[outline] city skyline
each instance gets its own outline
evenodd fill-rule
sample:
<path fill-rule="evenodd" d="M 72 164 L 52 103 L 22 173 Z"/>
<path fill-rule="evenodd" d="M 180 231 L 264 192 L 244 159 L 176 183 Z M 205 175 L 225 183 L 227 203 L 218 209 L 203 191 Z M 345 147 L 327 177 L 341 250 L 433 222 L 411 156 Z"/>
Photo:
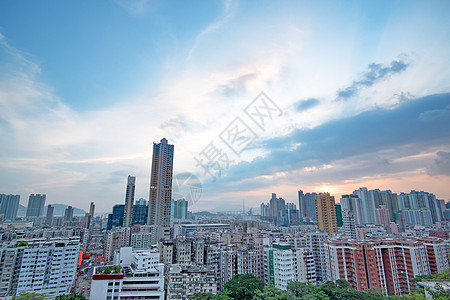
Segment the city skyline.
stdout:
<path fill-rule="evenodd" d="M 446 201 L 450 200 L 450 189 L 444 184 L 450 180 L 450 82 L 448 49 L 450 45 L 447 14 L 450 4 L 446 1 L 423 2 L 381 1 L 375 3 L 359 2 L 281 2 L 201 1 L 196 3 L 119 0 L 105 3 L 49 2 L 32 3 L 21 1 L 0 3 L 0 138 L 4 141 L 0 153 L 0 194 L 21 194 L 21 204 L 25 205 L 29 194 L 46 194 L 48 203 L 76 204 L 87 211 L 91 202 L 95 202 L 99 212 L 109 212 L 114 204 L 123 203 L 124 193 L 123 182 L 130 173 L 136 176 L 136 199 L 148 197 L 152 143 L 164 137 L 177 147 L 173 174 L 192 173 L 202 181 L 202 197 L 189 205 L 191 211 L 241 208 L 243 199 L 248 207 L 257 207 L 274 193 L 291 203 L 298 203 L 298 189 L 308 193 L 328 192 L 338 198 L 362 187 L 408 193 L 412 190 L 427 191 Z M 243 111 L 261 92 L 265 93 L 283 113 L 261 127 L 253 123 Z M 238 117 L 254 132 L 255 138 L 237 155 L 221 141 L 224 131 Z M 213 141 L 231 161 L 226 169 L 216 173 L 214 182 L 195 159 Z"/>

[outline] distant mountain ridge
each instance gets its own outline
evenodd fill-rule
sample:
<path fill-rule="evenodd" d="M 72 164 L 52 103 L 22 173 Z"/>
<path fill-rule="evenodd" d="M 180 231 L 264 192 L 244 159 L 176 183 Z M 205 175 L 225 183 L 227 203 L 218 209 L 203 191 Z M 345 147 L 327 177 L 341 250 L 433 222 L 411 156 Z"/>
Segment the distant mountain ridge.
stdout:
<path fill-rule="evenodd" d="M 51 204 L 54 208 L 54 216 L 64 216 L 65 212 L 65 210 L 68 206 L 69 205 L 61 204 Z M 18 213 L 18 217 L 25 217 L 27 208 L 19 203 Z M 81 209 L 74 207 L 74 216 L 82 216 L 86 214 L 87 212 L 82 209 Z M 47 205 L 49 204 L 46 204 L 43 214 L 45 217 L 47 210 Z"/>

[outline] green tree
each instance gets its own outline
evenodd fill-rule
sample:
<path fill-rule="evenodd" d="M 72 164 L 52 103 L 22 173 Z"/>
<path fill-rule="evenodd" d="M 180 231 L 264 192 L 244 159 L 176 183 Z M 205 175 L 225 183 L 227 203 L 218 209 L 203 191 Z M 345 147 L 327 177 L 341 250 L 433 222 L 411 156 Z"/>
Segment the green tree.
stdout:
<path fill-rule="evenodd" d="M 113 267 L 113 274 L 119 274 L 121 270 L 121 267 L 117 265 Z"/>
<path fill-rule="evenodd" d="M 450 281 L 450 269 L 447 269 L 442 272 L 438 274 L 436 274 L 437 279 L 440 280 L 446 281 Z"/>
<path fill-rule="evenodd" d="M 34 293 L 20 292 L 18 296 L 14 296 L 13 299 L 14 300 L 43 300 L 45 299 L 45 295 L 39 294 L 38 293 Z"/>
<path fill-rule="evenodd" d="M 297 298 L 299 298 L 305 295 L 313 294 L 317 291 L 319 291 L 318 287 L 308 283 L 298 282 L 290 282 L 287 286 L 287 291 L 293 296 Z"/>
<path fill-rule="evenodd" d="M 338 288 L 338 287 L 335 283 L 331 281 L 327 281 L 319 287 L 322 291 L 326 293 L 331 299 L 331 296 L 333 296 Z"/>
<path fill-rule="evenodd" d="M 229 281 L 225 285 L 223 294 L 235 299 L 244 300 L 251 300 L 255 294 L 256 290 L 262 290 L 264 286 L 264 282 L 253 275 L 249 274 L 237 274 Z"/>
<path fill-rule="evenodd" d="M 421 293 L 416 293 L 418 292 L 408 295 L 408 296 L 412 297 L 412 299 L 417 300 L 425 300 L 427 299 L 425 295 Z M 438 299 L 432 298 L 436 300 Z"/>
<path fill-rule="evenodd" d="M 210 293 L 195 293 L 194 295 L 189 298 L 189 300 L 214 300 L 215 295 Z"/>
<path fill-rule="evenodd" d="M 277 288 L 272 284 L 267 284 L 262 291 L 260 290 L 256 291 L 254 297 L 253 295 L 253 300 L 290 300 L 290 294 L 285 291 L 281 290 Z"/>
<path fill-rule="evenodd" d="M 449 300 L 450 298 L 450 291 L 448 290 L 444 290 L 439 283 L 433 288 L 435 289 L 429 289 L 428 291 L 432 298 L 438 300 Z"/>
<path fill-rule="evenodd" d="M 105 274 L 111 274 L 111 269 L 109 266 L 105 268 L 103 272 Z"/>
<path fill-rule="evenodd" d="M 291 299 L 312 300 L 330 300 L 329 296 L 325 293 L 318 287 L 308 283 L 296 282 L 290 282 L 287 287 L 287 292 L 291 295 Z"/>
<path fill-rule="evenodd" d="M 61 295 L 57 297 L 56 296 L 56 300 L 86 300 L 86 299 L 82 293 L 76 293 L 78 294 Z"/>
<path fill-rule="evenodd" d="M 382 295 L 378 293 L 369 293 L 353 290 L 352 291 L 350 283 L 344 280 L 337 280 L 336 283 L 329 281 L 319 287 L 331 300 L 343 299 L 354 300 L 376 300 L 383 299 Z"/>
<path fill-rule="evenodd" d="M 224 294 L 218 294 L 220 295 L 215 295 L 215 296 L 214 300 L 234 300 L 234 299 Z"/>
<path fill-rule="evenodd" d="M 233 298 L 231 298 L 226 295 L 221 294 L 217 295 L 216 295 L 209 293 L 195 293 L 194 295 L 189 298 L 189 300 L 233 300 Z"/>
<path fill-rule="evenodd" d="M 336 279 L 336 287 L 340 289 L 350 289 L 351 287 L 350 283 L 347 281 L 342 279 L 338 279 L 337 281 Z"/>

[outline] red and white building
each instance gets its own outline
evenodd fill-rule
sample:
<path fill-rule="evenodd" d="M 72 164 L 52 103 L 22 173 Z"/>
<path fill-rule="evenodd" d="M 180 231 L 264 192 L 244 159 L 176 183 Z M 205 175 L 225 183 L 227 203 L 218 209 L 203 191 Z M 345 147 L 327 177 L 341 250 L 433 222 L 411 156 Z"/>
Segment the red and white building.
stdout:
<path fill-rule="evenodd" d="M 348 281 L 355 290 L 366 291 L 370 289 L 381 289 L 385 295 L 401 295 L 409 293 L 413 285 L 412 279 L 416 276 L 441 272 L 449 267 L 445 245 L 442 240 L 433 238 L 423 238 L 419 239 L 407 238 L 384 238 L 386 239 L 366 240 L 362 241 L 358 240 L 334 239 L 329 240 L 324 243 L 326 255 L 325 259 L 327 267 L 327 279 L 333 281 L 344 279 Z"/>

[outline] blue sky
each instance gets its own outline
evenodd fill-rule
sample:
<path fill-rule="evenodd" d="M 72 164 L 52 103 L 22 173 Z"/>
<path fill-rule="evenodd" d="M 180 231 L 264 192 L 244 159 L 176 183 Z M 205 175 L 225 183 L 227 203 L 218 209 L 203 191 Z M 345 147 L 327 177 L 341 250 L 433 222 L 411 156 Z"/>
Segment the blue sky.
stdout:
<path fill-rule="evenodd" d="M 0 193 L 20 193 L 24 205 L 30 193 L 47 193 L 47 203 L 76 203 L 85 210 L 93 200 L 100 211 L 108 212 L 113 204 L 123 202 L 127 175 L 137 175 L 137 197 L 148 199 L 150 160 L 152 144 L 165 137 L 175 145 L 175 173 L 192 172 L 202 180 L 203 196 L 191 209 L 240 208 L 244 199 L 250 207 L 267 201 L 273 191 L 290 202 L 297 202 L 296 191 L 329 191 L 338 197 L 362 186 L 407 192 L 411 189 L 432 191 L 441 199 L 450 200 L 449 180 L 450 148 L 449 128 L 450 90 L 450 26 L 447 13 L 450 9 L 448 1 L 181 1 L 0 1 Z M 251 128 L 258 138 L 239 156 L 234 155 L 220 139 L 220 134 L 237 117 L 252 124 L 243 111 L 263 90 L 281 110 L 283 114 L 268 122 L 263 130 L 257 127 Z M 210 142 L 215 142 L 232 161 L 213 181 L 194 160 Z"/>

